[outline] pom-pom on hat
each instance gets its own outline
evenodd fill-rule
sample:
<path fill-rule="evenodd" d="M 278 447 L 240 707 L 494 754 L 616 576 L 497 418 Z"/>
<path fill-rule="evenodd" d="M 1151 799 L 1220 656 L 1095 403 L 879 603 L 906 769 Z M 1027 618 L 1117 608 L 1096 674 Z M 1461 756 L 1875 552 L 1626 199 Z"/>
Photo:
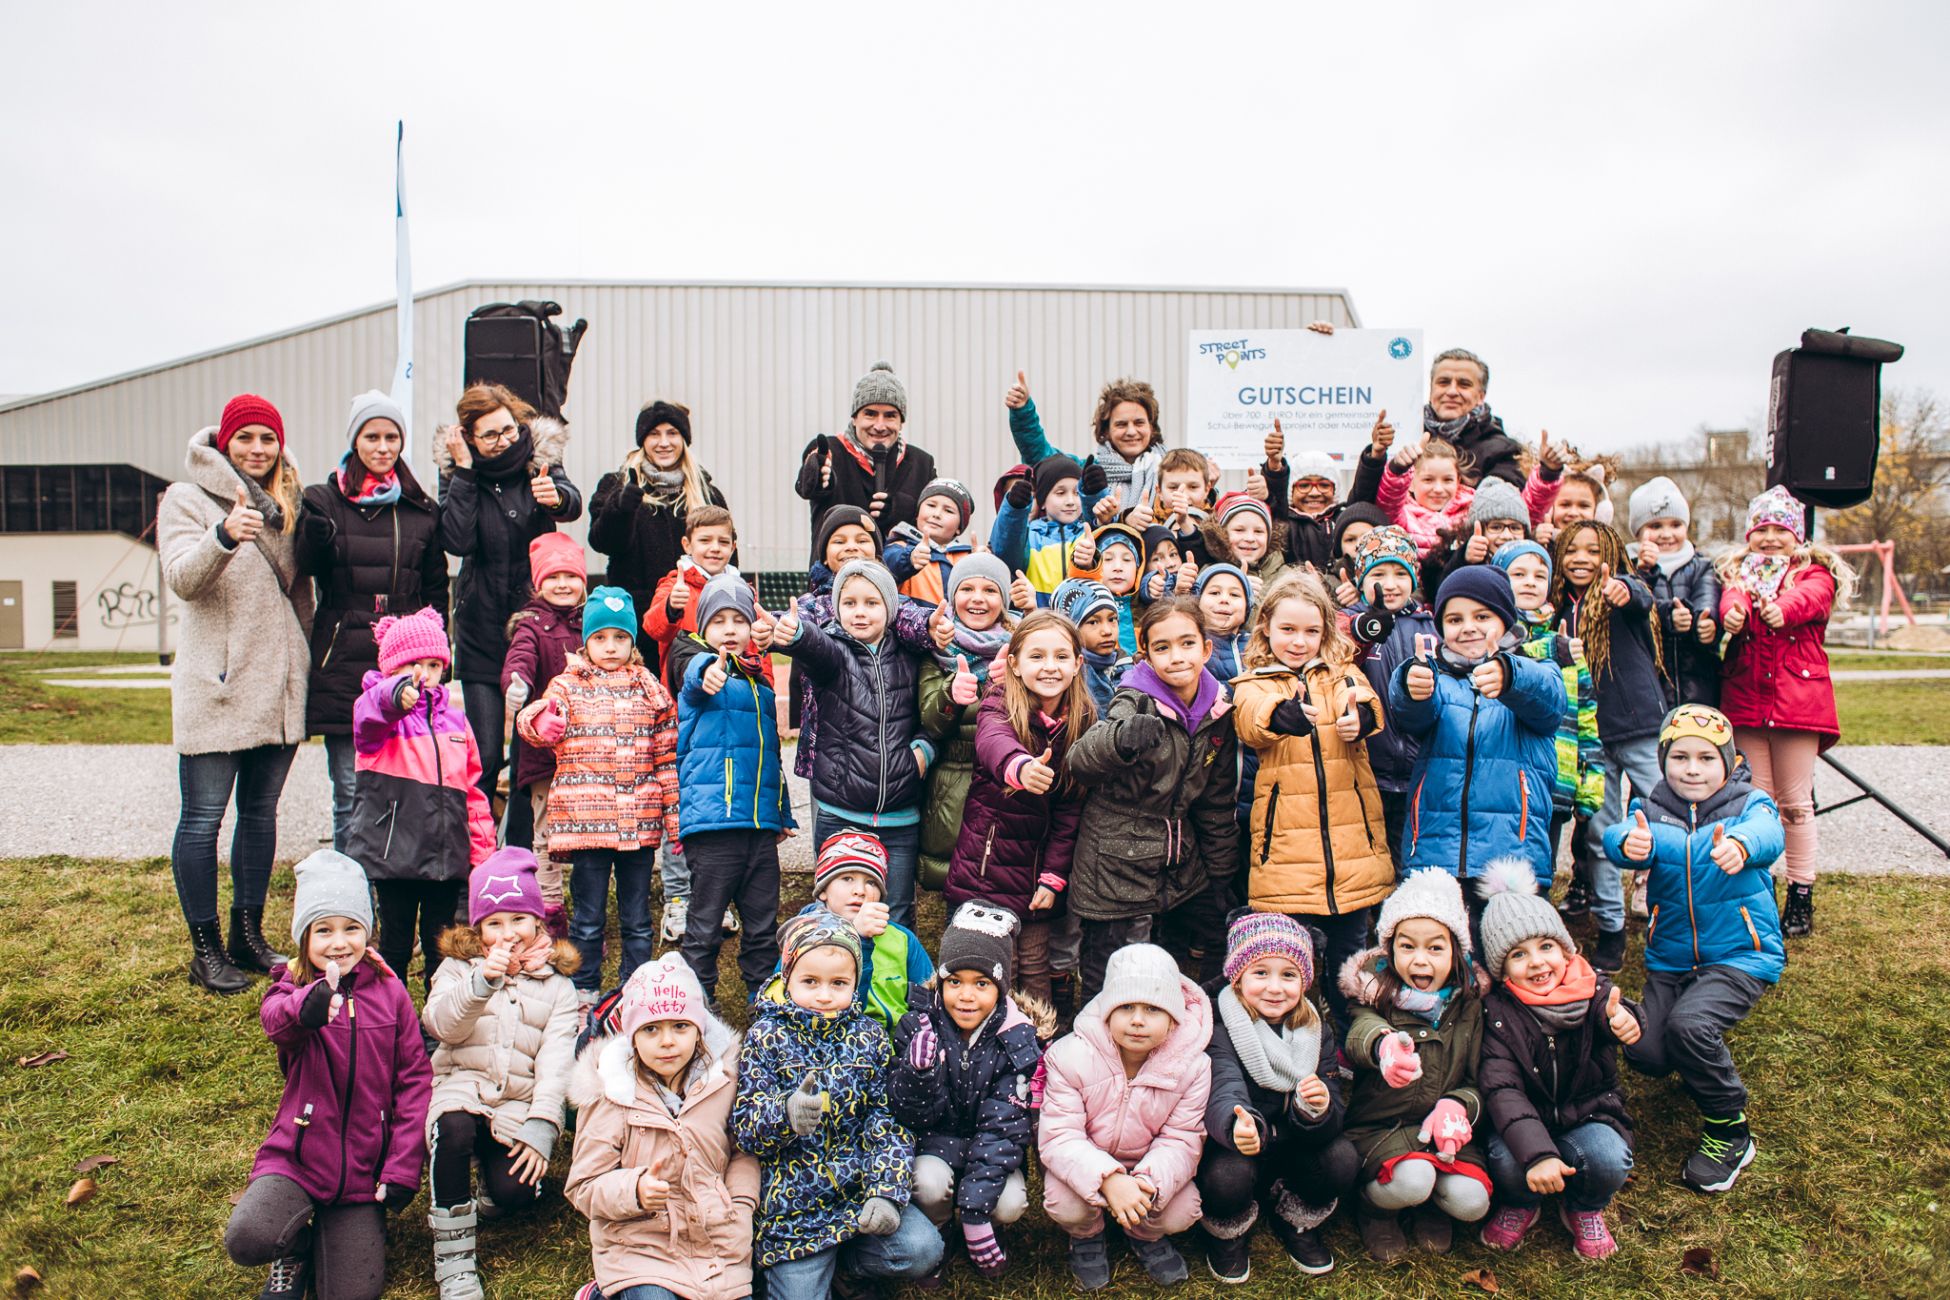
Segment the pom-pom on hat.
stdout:
<path fill-rule="evenodd" d="M 1553 937 L 1569 955 L 1578 951 L 1556 907 L 1538 893 L 1538 884 L 1531 864 L 1514 856 L 1494 859 L 1474 886 L 1485 903 L 1480 922 L 1484 962 L 1492 977 L 1502 979 L 1504 962 L 1510 949 L 1527 940 L 1542 937 Z"/>
<path fill-rule="evenodd" d="M 285 445 L 285 434 L 281 414 L 269 400 L 253 394 L 239 394 L 228 401 L 223 409 L 215 440 L 216 450 L 227 454 L 228 447 L 236 432 L 249 425 L 261 424 L 270 428 L 276 437 L 281 450 Z"/>
<path fill-rule="evenodd" d="M 1227 932 L 1227 951 L 1222 972 L 1229 983 L 1233 982 L 1256 962 L 1269 957 L 1281 957 L 1291 962 L 1301 971 L 1303 988 L 1311 988 L 1314 982 L 1315 964 L 1312 942 L 1305 928 L 1290 917 L 1279 913 L 1247 912 L 1233 921 Z"/>
<path fill-rule="evenodd" d="M 498 912 L 525 914 L 541 919 L 546 917 L 546 906 L 537 877 L 537 860 L 530 850 L 510 846 L 498 850 L 470 871 L 467 884 L 469 925 L 478 927 L 486 917 Z"/>
<path fill-rule="evenodd" d="M 1750 537 L 1759 528 L 1772 525 L 1787 529 L 1798 543 L 1806 543 L 1806 524 L 1805 507 L 1783 486 L 1776 485 L 1753 499 L 1749 506 L 1744 537 Z"/>
<path fill-rule="evenodd" d="M 434 659 L 451 665 L 451 653 L 443 619 L 437 610 L 429 606 L 409 615 L 382 617 L 373 624 L 372 631 L 378 646 L 378 666 L 383 674 L 390 675 L 413 663 L 426 659 Z"/>
<path fill-rule="evenodd" d="M 610 586 L 601 586 L 590 592 L 584 607 L 582 638 L 585 644 L 599 631 L 606 629 L 621 630 L 635 640 L 638 634 L 637 616 L 633 599 L 625 588 Z"/>
<path fill-rule="evenodd" d="M 1433 920 L 1447 928 L 1460 950 L 1467 954 L 1471 949 L 1468 919 L 1460 886 L 1455 876 L 1438 867 L 1428 867 L 1409 872 L 1394 892 L 1383 902 L 1377 929 L 1379 945 L 1385 950 L 1390 949 L 1396 929 L 1405 920 L 1423 918 Z"/>
<path fill-rule="evenodd" d="M 872 876 L 884 898 L 890 866 L 887 851 L 878 836 L 858 831 L 843 831 L 828 837 L 820 846 L 816 857 L 813 890 L 815 899 L 822 898 L 827 887 L 840 876 L 848 872 L 860 872 Z"/>
<path fill-rule="evenodd" d="M 1094 1002 L 1106 1014 L 1118 1007 L 1136 1004 L 1154 1006 L 1170 1015 L 1175 1022 L 1183 1023 L 1186 1009 L 1182 977 L 1175 961 L 1165 949 L 1148 943 L 1129 944 L 1112 953 L 1107 962 L 1102 988 Z"/>
<path fill-rule="evenodd" d="M 329 849 L 319 849 L 294 866 L 295 884 L 291 929 L 293 940 L 303 947 L 310 926 L 324 917 L 340 916 L 362 922 L 370 936 L 373 926 L 371 887 L 363 867 L 345 854 Z"/>
<path fill-rule="evenodd" d="M 571 573 L 586 582 L 587 575 L 585 554 L 582 546 L 567 534 L 560 532 L 548 532 L 537 536 L 529 543 L 529 560 L 532 586 L 538 589 L 547 578 L 559 573 Z"/>
<path fill-rule="evenodd" d="M 676 429 L 687 446 L 692 442 L 692 429 L 688 412 L 675 404 L 657 399 L 642 409 L 636 418 L 635 431 L 637 447 L 641 448 L 658 425 L 667 424 Z"/>
<path fill-rule="evenodd" d="M 890 363 L 884 360 L 876 362 L 869 372 L 857 381 L 852 395 L 852 413 L 857 414 L 864 407 L 871 404 L 881 404 L 894 406 L 904 421 L 907 416 L 907 397 L 903 384 L 896 376 Z"/>
<path fill-rule="evenodd" d="M 1013 912 L 976 900 L 968 900 L 957 908 L 940 940 L 938 968 L 944 973 L 975 971 L 990 978 L 1005 993 L 1012 987 L 1015 957 L 1015 934 L 1019 924 Z"/>
<path fill-rule="evenodd" d="M 946 477 L 939 477 L 932 480 L 925 486 L 917 499 L 917 504 L 938 496 L 951 500 L 958 510 L 960 526 L 966 528 L 972 515 L 973 499 L 969 489 L 958 480 Z"/>

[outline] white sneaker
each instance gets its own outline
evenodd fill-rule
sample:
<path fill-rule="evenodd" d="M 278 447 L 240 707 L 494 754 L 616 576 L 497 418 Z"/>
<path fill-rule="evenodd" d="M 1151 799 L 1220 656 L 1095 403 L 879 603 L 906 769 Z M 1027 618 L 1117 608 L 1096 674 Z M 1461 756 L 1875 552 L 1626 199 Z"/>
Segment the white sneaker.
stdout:
<path fill-rule="evenodd" d="M 1645 919 L 1648 915 L 1648 904 L 1647 899 L 1650 871 L 1633 872 L 1634 879 L 1630 892 L 1630 913 L 1636 917 Z"/>
<path fill-rule="evenodd" d="M 661 936 L 667 942 L 674 943 L 682 941 L 687 925 L 688 899 L 680 897 L 666 902 L 661 928 Z"/>
<path fill-rule="evenodd" d="M 735 934 L 739 932 L 741 923 L 734 908 L 727 906 L 722 923 L 722 931 L 727 934 Z"/>

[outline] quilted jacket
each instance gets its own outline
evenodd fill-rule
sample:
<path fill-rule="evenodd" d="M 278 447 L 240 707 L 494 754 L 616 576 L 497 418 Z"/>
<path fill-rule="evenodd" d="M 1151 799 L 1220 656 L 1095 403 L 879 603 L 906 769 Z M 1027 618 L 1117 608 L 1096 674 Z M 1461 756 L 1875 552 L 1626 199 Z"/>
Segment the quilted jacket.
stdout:
<path fill-rule="evenodd" d="M 479 788 L 482 766 L 468 722 L 445 686 L 425 687 L 412 711 L 398 703 L 405 676 L 384 677 L 376 670 L 366 673 L 363 690 L 353 710 L 357 774 L 346 850 L 374 880 L 457 880 L 495 850 L 496 832 L 489 803 Z"/>
<path fill-rule="evenodd" d="M 548 797 L 549 852 L 558 857 L 585 850 L 633 851 L 656 848 L 665 838 L 680 839 L 676 744 L 676 709 L 663 687 L 640 661 L 608 673 L 576 654 L 540 697 L 518 714 L 517 729 L 526 744 L 544 744 L 533 730 L 534 720 L 550 700 L 561 702 L 568 729 L 554 748 L 557 770 Z"/>

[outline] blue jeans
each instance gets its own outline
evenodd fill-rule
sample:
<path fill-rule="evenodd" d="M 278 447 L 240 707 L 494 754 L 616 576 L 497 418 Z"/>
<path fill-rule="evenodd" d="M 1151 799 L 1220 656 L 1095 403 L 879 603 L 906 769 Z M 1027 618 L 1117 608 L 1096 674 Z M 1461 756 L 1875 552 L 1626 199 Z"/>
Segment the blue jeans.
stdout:
<path fill-rule="evenodd" d="M 568 935 L 582 957 L 582 965 L 571 980 L 580 991 L 600 991 L 610 880 L 614 874 L 622 954 L 618 985 L 627 981 L 632 973 L 654 956 L 654 929 L 649 908 L 655 850 L 643 849 L 626 852 L 610 850 L 578 851 L 571 855 L 570 891 L 572 910 Z"/>
<path fill-rule="evenodd" d="M 894 1233 L 883 1238 L 859 1234 L 839 1245 L 806 1257 L 774 1265 L 764 1270 L 767 1300 L 827 1300 L 837 1267 L 843 1266 L 849 1274 L 863 1278 L 911 1281 L 927 1275 L 940 1262 L 944 1250 L 941 1234 L 912 1203 L 903 1207 L 899 1226 Z"/>
<path fill-rule="evenodd" d="M 1615 932 L 1625 929 L 1625 908 L 1620 870 L 1605 854 L 1602 837 L 1606 829 L 1624 820 L 1627 795 L 1624 778 L 1630 778 L 1630 798 L 1646 798 L 1661 779 L 1656 735 L 1604 746 L 1606 785 L 1602 808 L 1588 823 L 1588 842 L 1592 855 L 1592 914 L 1600 931 Z"/>
<path fill-rule="evenodd" d="M 640 1284 L 626 1288 L 612 1296 L 597 1292 L 599 1300 L 681 1300 L 675 1293 L 665 1288 L 649 1284 Z"/>
<path fill-rule="evenodd" d="M 1554 1135 L 1560 1159 L 1577 1171 L 1565 1179 L 1564 1203 L 1569 1210 L 1581 1212 L 1602 1211 L 1624 1185 L 1635 1163 L 1630 1143 L 1609 1125 L 1591 1121 Z M 1529 1189 L 1525 1174 L 1499 1135 L 1492 1135 L 1486 1148 L 1490 1170 L 1499 1198 L 1505 1203 L 1527 1208 L 1541 1204 L 1542 1196 Z"/>
<path fill-rule="evenodd" d="M 830 836 L 850 829 L 878 837 L 888 853 L 889 871 L 886 899 L 892 921 L 913 931 L 915 922 L 914 903 L 920 836 L 920 824 L 875 827 L 868 823 L 839 817 L 823 808 L 816 808 L 814 823 L 814 850 Z"/>
<path fill-rule="evenodd" d="M 340 852 L 345 852 L 345 843 L 351 824 L 356 783 L 356 750 L 354 738 L 350 733 L 341 735 L 329 734 L 323 736 L 329 774 L 332 784 L 333 848 Z"/>
<path fill-rule="evenodd" d="M 179 756 L 181 810 L 172 848 L 172 866 L 180 904 L 190 925 L 212 923 L 218 919 L 217 844 L 223 817 L 235 788 L 237 811 L 231 849 L 233 907 L 263 908 L 276 848 L 278 802 L 297 748 L 293 745 L 271 745 L 241 751 Z"/>

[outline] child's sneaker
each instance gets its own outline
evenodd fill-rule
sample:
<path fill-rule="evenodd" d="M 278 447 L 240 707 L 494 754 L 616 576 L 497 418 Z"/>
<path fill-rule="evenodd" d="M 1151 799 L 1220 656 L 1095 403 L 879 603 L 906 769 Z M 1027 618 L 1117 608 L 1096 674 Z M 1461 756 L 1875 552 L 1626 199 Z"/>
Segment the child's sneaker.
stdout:
<path fill-rule="evenodd" d="M 1560 1204 L 1560 1220 L 1572 1237 L 1575 1250 L 1581 1257 L 1592 1260 L 1601 1260 L 1614 1254 L 1619 1249 L 1601 1211 L 1573 1211 Z"/>
<path fill-rule="evenodd" d="M 1133 1237 L 1126 1237 L 1131 1251 L 1144 1267 L 1154 1283 L 1161 1286 L 1174 1285 L 1185 1281 L 1190 1273 L 1180 1252 L 1166 1239 L 1146 1241 Z"/>
<path fill-rule="evenodd" d="M 311 1255 L 307 1253 L 283 1257 L 272 1264 L 265 1284 L 259 1295 L 259 1300 L 304 1300 L 311 1282 Z"/>
<path fill-rule="evenodd" d="M 1539 1206 L 1526 1207 L 1505 1205 L 1498 1208 L 1479 1234 L 1479 1240 L 1486 1246 L 1499 1251 L 1513 1251 L 1519 1247 L 1530 1229 L 1539 1221 L 1541 1211 Z"/>
<path fill-rule="evenodd" d="M 686 930 L 688 913 L 688 899 L 681 897 L 666 902 L 661 928 L 661 938 L 668 943 L 677 943 L 681 941 Z"/>
<path fill-rule="evenodd" d="M 574 1296 L 573 1300 L 605 1300 L 597 1284 L 593 1279 L 578 1289 Z"/>
<path fill-rule="evenodd" d="M 1071 1237 L 1068 1248 L 1067 1263 L 1080 1288 L 1085 1291 L 1097 1291 L 1109 1285 L 1111 1274 L 1107 1251 L 1106 1230 L 1101 1230 L 1091 1237 Z"/>
<path fill-rule="evenodd" d="M 1687 1160 L 1682 1171 L 1682 1180 L 1689 1186 L 1702 1193 L 1717 1193 L 1729 1190 L 1747 1165 L 1754 1159 L 1756 1149 L 1743 1113 L 1730 1119 L 1706 1118 L 1698 1148 Z"/>
<path fill-rule="evenodd" d="M 1786 937 L 1795 938 L 1806 937 L 1812 933 L 1813 919 L 1812 884 L 1800 884 L 1790 883 L 1787 889 L 1785 913 L 1783 919 L 1783 932 Z"/>
<path fill-rule="evenodd" d="M 741 923 L 735 909 L 728 906 L 725 911 L 721 926 L 723 933 L 727 935 L 736 935 L 740 931 Z"/>

